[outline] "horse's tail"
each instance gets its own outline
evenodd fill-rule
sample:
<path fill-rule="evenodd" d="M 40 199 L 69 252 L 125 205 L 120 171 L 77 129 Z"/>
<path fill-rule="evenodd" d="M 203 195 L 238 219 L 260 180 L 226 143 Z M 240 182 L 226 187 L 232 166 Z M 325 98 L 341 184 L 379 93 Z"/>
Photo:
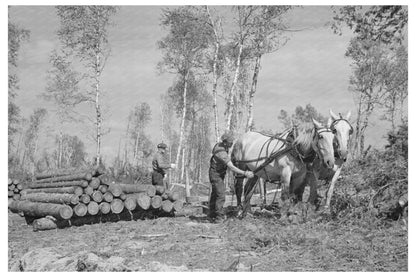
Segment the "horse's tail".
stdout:
<path fill-rule="evenodd" d="M 231 150 L 231 160 L 234 165 L 239 168 L 243 170 L 245 170 L 245 165 L 239 161 L 242 161 L 243 157 L 243 145 L 241 139 L 237 139 L 234 143 Z"/>

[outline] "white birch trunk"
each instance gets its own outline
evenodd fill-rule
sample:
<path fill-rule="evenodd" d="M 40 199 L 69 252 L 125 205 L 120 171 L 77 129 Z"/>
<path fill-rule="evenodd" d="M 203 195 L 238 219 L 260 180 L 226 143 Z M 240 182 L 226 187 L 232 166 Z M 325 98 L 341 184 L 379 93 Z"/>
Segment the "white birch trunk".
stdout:
<path fill-rule="evenodd" d="M 249 95 L 248 115 L 247 123 L 245 132 L 250 131 L 251 131 L 253 123 L 253 111 L 254 99 L 254 95 L 256 91 L 257 82 L 258 78 L 258 75 L 260 67 L 261 55 L 257 55 L 255 66 L 254 70 L 252 83 L 251 88 Z"/>
<path fill-rule="evenodd" d="M 227 104 L 227 113 L 226 130 L 230 131 L 231 129 L 231 121 L 233 112 L 234 100 L 235 90 L 236 84 L 238 80 L 240 68 L 242 49 L 243 49 L 243 45 L 244 44 L 240 43 L 239 48 L 239 52 L 237 58 L 237 62 L 234 76 L 230 91 L 229 98 L 229 100 Z"/>

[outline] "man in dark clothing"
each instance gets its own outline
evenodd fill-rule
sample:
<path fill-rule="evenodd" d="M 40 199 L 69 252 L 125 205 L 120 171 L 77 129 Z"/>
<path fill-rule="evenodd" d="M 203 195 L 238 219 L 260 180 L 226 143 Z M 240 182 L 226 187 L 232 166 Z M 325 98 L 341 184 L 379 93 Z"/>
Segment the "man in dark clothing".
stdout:
<path fill-rule="evenodd" d="M 225 201 L 225 185 L 224 180 L 227 168 L 231 169 L 235 173 L 243 175 L 248 178 L 252 178 L 254 176 L 253 172 L 249 171 L 244 171 L 234 166 L 228 154 L 228 149 L 232 146 L 234 138 L 230 134 L 226 133 L 221 137 L 221 142 L 216 144 L 212 151 L 212 156 L 210 161 L 209 176 L 212 187 L 210 201 L 209 205 L 210 207 L 210 217 L 214 220 L 219 221 L 223 220 L 225 216 L 223 209 Z"/>
<path fill-rule="evenodd" d="M 154 156 L 152 163 L 153 168 L 152 177 L 152 184 L 156 186 L 156 185 L 161 186 L 167 188 L 167 184 L 164 182 L 164 178 L 166 174 L 166 170 L 173 168 L 177 168 L 175 164 L 170 164 L 167 157 L 165 156 L 167 146 L 166 144 L 162 142 L 162 143 L 158 144 L 157 149 L 158 149 L 155 155 Z"/>

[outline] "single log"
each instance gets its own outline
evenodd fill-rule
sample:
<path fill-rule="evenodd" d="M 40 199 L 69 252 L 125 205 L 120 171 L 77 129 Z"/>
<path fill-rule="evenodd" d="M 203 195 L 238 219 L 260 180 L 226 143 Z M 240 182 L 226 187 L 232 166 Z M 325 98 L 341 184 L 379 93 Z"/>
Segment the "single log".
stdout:
<path fill-rule="evenodd" d="M 22 196 L 22 200 L 26 200 L 34 202 L 52 203 L 61 204 L 78 204 L 79 202 L 78 196 L 71 194 L 49 193 L 39 192 L 41 193 L 34 193 L 26 194 Z"/>
<path fill-rule="evenodd" d="M 74 194 L 79 196 L 83 194 L 83 188 L 81 187 L 59 187 L 57 188 L 47 188 L 29 189 L 25 189 L 21 191 L 21 194 L 40 193 L 40 192 L 49 193 L 65 193 Z"/>
<path fill-rule="evenodd" d="M 183 207 L 183 208 L 179 210 L 174 212 L 174 215 L 179 217 L 180 216 L 186 216 L 184 217 L 193 216 L 202 215 L 203 213 L 203 208 L 200 206 L 189 206 L 187 207 Z"/>
<path fill-rule="evenodd" d="M 114 197 L 111 192 L 107 191 L 108 192 L 104 193 L 103 198 L 104 201 L 108 203 L 111 203 L 112 202 Z"/>
<path fill-rule="evenodd" d="M 104 202 L 103 202 L 99 204 L 99 208 L 101 213 L 103 214 L 107 214 L 111 211 L 111 207 L 110 203 Z"/>
<path fill-rule="evenodd" d="M 173 210 L 173 203 L 169 200 L 165 200 L 163 201 L 162 202 L 162 206 L 161 206 L 163 211 L 169 213 Z"/>
<path fill-rule="evenodd" d="M 168 197 L 168 199 L 172 201 L 173 202 L 179 200 L 180 200 L 181 196 L 180 198 L 180 193 L 176 191 L 169 191 L 168 193 L 167 191 Z"/>
<path fill-rule="evenodd" d="M 98 189 L 100 191 L 104 194 L 105 193 L 108 191 L 108 186 L 104 184 L 103 184 L 99 186 Z"/>
<path fill-rule="evenodd" d="M 88 194 L 84 194 L 80 196 L 80 202 L 86 204 L 88 204 L 91 200 L 90 196 Z"/>
<path fill-rule="evenodd" d="M 75 214 L 76 215 L 81 217 L 86 215 L 88 211 L 87 206 L 85 204 L 81 203 L 77 204 L 77 205 L 73 207 L 73 211 Z"/>
<path fill-rule="evenodd" d="M 119 197 L 123 192 L 120 185 L 115 183 L 110 185 L 109 186 L 108 191 L 111 192 L 114 197 Z"/>
<path fill-rule="evenodd" d="M 162 195 L 164 194 L 166 189 L 164 188 L 166 187 L 162 186 L 156 185 L 158 186 L 155 186 L 157 196 L 158 195 Z"/>
<path fill-rule="evenodd" d="M 9 190 L 8 193 L 8 197 L 13 197 L 14 196 L 14 192 Z"/>
<path fill-rule="evenodd" d="M 14 199 L 12 200 L 20 200 L 21 196 L 20 194 L 14 194 L 12 198 Z"/>
<path fill-rule="evenodd" d="M 50 217 L 42 217 L 44 218 L 35 219 L 32 224 L 33 230 L 34 231 L 39 231 L 46 230 L 57 229 L 58 227 L 56 223 L 56 219 L 54 220 Z"/>
<path fill-rule="evenodd" d="M 62 182 L 44 183 L 29 183 L 29 185 L 28 187 L 32 189 L 39 188 L 53 188 L 64 187 L 79 186 L 84 188 L 88 186 L 88 182 L 84 180 L 85 181 L 68 181 Z"/>
<path fill-rule="evenodd" d="M 120 199 L 124 201 L 125 200 L 127 199 L 127 195 L 124 193 L 122 193 L 119 197 Z"/>
<path fill-rule="evenodd" d="M 151 198 L 146 194 L 140 194 L 137 198 L 137 203 L 139 207 L 143 210 L 148 210 L 150 207 L 151 202 Z"/>
<path fill-rule="evenodd" d="M 98 203 L 102 202 L 103 198 L 103 194 L 99 191 L 94 191 L 91 196 L 92 200 Z"/>
<path fill-rule="evenodd" d="M 104 174 L 102 176 L 101 174 L 98 178 L 100 179 L 100 183 L 103 184 L 109 185 L 113 182 L 111 182 L 111 178 L 108 175 Z"/>
<path fill-rule="evenodd" d="M 157 195 L 156 195 L 151 198 L 151 207 L 154 209 L 159 209 L 161 206 L 162 205 L 162 201 L 163 201 L 161 197 Z"/>
<path fill-rule="evenodd" d="M 124 201 L 124 205 L 126 209 L 131 211 L 136 209 L 137 205 L 137 199 L 134 197 L 127 197 Z"/>
<path fill-rule="evenodd" d="M 92 201 L 88 204 L 87 208 L 88 214 L 93 215 L 94 215 L 98 214 L 99 210 L 99 206 L 97 202 Z"/>
<path fill-rule="evenodd" d="M 44 203 L 25 201 L 13 201 L 9 207 L 12 212 L 23 212 L 25 216 L 39 217 L 43 217 L 49 215 L 50 215 L 56 218 L 63 219 L 68 219 L 72 217 L 73 213 L 72 208 L 66 205 L 48 203 Z"/>
<path fill-rule="evenodd" d="M 20 182 L 20 180 L 18 179 L 14 179 L 13 182 L 14 185 L 18 185 Z"/>
<path fill-rule="evenodd" d="M 64 169 L 58 169 L 50 170 L 46 172 L 40 173 L 35 174 L 35 179 L 37 180 L 55 177 L 64 176 L 74 174 L 81 171 L 85 172 L 89 172 L 89 170 L 88 169 L 70 168 L 66 168 Z"/>
<path fill-rule="evenodd" d="M 71 198 L 70 203 L 71 205 L 75 205 L 79 204 L 80 200 L 78 199 L 81 198 L 77 195 L 73 194 Z"/>
<path fill-rule="evenodd" d="M 8 178 L 8 185 L 12 185 L 13 181 L 11 178 Z"/>
<path fill-rule="evenodd" d="M 94 190 L 91 186 L 86 186 L 88 187 L 84 188 L 84 193 L 91 196 L 93 194 Z"/>
<path fill-rule="evenodd" d="M 182 210 L 183 206 L 184 206 L 184 202 L 182 200 L 178 200 L 174 202 L 173 203 L 173 207 L 175 211 L 179 211 Z"/>
<path fill-rule="evenodd" d="M 24 188 L 24 184 L 22 183 L 20 183 L 16 185 L 16 188 L 20 190 L 23 190 Z"/>
<path fill-rule="evenodd" d="M 8 189 L 12 191 L 17 187 L 13 184 L 12 184 L 8 186 Z"/>
<path fill-rule="evenodd" d="M 148 196 L 152 197 L 156 194 L 156 190 L 155 186 L 151 185 L 127 184 L 119 184 L 119 185 L 124 193 L 138 193 L 145 192 L 149 195 Z"/>
<path fill-rule="evenodd" d="M 89 182 L 89 186 L 90 186 L 94 189 L 98 189 L 98 188 L 100 185 L 100 179 L 96 177 L 93 177 L 91 181 Z"/>
<path fill-rule="evenodd" d="M 111 206 L 111 210 L 113 213 L 118 214 L 122 212 L 124 208 L 124 204 L 122 200 L 118 199 L 113 199 L 113 200 L 110 205 Z"/>
<path fill-rule="evenodd" d="M 90 172 L 84 173 L 77 173 L 69 175 L 56 177 L 47 178 L 34 181 L 37 183 L 45 183 L 56 182 L 69 181 L 82 180 L 91 181 L 92 177 L 92 175 Z"/>
<path fill-rule="evenodd" d="M 19 193 L 20 191 L 20 190 L 16 188 L 12 191 L 14 191 L 14 193 Z"/>

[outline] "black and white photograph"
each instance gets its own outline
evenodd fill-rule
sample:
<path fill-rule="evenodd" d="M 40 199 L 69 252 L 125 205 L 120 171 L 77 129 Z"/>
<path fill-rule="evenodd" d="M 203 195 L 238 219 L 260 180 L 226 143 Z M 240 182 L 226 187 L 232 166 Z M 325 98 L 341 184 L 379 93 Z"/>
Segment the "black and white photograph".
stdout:
<path fill-rule="evenodd" d="M 384 1 L 352 5 L 345 1 L 323 4 L 303 2 L 284 5 L 279 2 L 174 2 L 170 3 L 98 1 L 72 4 L 49 1 L 41 4 L 6 0 L 1 9 L 8 22 L 8 66 L 3 75 L 8 73 L 7 118 L 4 106 L 4 154 L 7 146 L 8 158 L 2 176 L 8 178 L 8 209 L 4 208 L 4 240 L 8 250 L 6 272 L 21 272 L 257 272 L 263 273 L 366 272 L 410 273 L 412 268 L 409 257 L 408 152 L 409 107 L 408 86 L 409 36 L 408 15 L 412 8 L 408 4 Z"/>

